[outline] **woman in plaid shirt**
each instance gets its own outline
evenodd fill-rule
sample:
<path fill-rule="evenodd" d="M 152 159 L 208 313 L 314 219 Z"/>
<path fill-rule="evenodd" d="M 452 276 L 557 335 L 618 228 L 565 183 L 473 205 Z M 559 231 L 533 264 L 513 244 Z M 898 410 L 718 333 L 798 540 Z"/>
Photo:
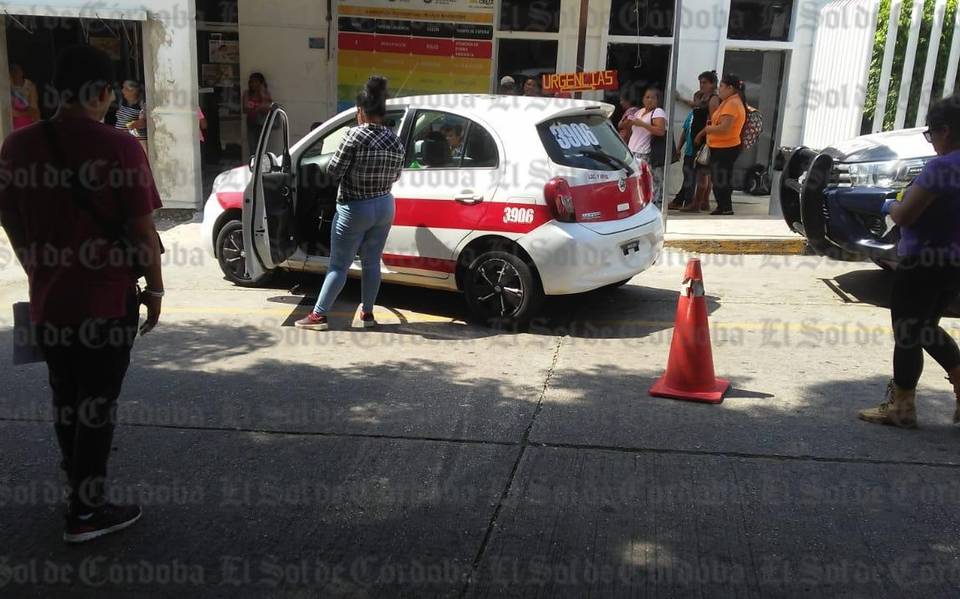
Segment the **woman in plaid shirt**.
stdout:
<path fill-rule="evenodd" d="M 382 123 L 386 113 L 387 79 L 374 75 L 357 96 L 358 126 L 349 130 L 328 167 L 329 175 L 340 180 L 337 208 L 332 231 L 330 265 L 316 305 L 310 315 L 296 322 L 296 326 L 316 330 L 326 330 L 328 326 L 327 313 L 345 285 L 348 270 L 359 251 L 362 264 L 362 290 L 361 325 L 366 328 L 376 326 L 373 309 L 381 282 L 381 258 L 394 219 L 395 208 L 392 185 L 400 176 L 404 155 L 403 145 L 395 133 Z"/>

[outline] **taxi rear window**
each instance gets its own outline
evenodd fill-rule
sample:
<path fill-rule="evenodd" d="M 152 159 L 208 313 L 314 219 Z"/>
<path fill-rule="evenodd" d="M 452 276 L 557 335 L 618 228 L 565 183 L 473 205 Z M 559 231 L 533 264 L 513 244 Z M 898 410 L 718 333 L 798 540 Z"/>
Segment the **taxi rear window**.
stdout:
<path fill-rule="evenodd" d="M 574 115 L 548 120 L 538 126 L 538 131 L 543 144 L 552 161 L 561 165 L 592 170 L 604 170 L 611 171 L 620 170 L 623 164 L 631 161 L 632 156 L 611 122 L 601 115 Z"/>

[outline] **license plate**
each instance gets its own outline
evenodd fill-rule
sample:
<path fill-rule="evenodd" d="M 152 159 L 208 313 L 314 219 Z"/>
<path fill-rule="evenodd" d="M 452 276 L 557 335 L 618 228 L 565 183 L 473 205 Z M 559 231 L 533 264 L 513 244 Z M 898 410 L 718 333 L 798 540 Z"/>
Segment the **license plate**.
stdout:
<path fill-rule="evenodd" d="M 640 239 L 626 242 L 620 246 L 624 256 L 628 256 L 632 253 L 640 253 Z"/>

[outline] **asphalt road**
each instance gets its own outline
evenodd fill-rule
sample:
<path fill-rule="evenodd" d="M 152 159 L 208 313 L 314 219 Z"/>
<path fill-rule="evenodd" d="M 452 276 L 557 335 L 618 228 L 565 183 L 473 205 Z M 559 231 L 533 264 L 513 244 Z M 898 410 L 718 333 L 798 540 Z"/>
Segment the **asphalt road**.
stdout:
<path fill-rule="evenodd" d="M 75 549 L 62 545 L 61 490 L 43 365 L 2 368 L 0 378 L 0 597 L 858 597 L 960 597 L 960 431 L 951 424 L 954 398 L 930 360 L 919 390 L 920 431 L 902 431 L 860 423 L 854 413 L 883 399 L 892 348 L 886 300 L 889 277 L 871 265 L 837 263 L 809 257 L 706 256 L 704 266 L 716 368 L 734 387 L 722 406 L 650 398 L 646 391 L 665 366 L 685 255 L 673 252 L 622 289 L 550 301 L 530 334 L 501 334 L 464 324 L 465 308 L 457 295 L 387 285 L 377 307 L 382 329 L 358 332 L 348 328 L 359 298 L 359 285 L 348 285 L 327 333 L 297 331 L 290 325 L 310 306 L 321 281 L 314 277 L 285 277 L 270 289 L 239 289 L 227 284 L 197 244 L 198 224 L 165 230 L 167 295 L 161 327 L 139 341 L 121 401 L 121 417 L 111 469 L 114 499 L 142 501 L 145 517 L 131 530 Z M 0 246 L 0 303 L 25 299 L 25 281 L 2 242 Z M 0 314 L 0 360 L 10 364 L 10 316 Z M 944 321 L 959 336 L 960 322 Z"/>

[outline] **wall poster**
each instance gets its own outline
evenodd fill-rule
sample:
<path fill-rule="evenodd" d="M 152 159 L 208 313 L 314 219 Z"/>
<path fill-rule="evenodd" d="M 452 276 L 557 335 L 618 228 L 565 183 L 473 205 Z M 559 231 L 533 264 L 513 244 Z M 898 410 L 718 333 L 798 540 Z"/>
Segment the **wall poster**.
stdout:
<path fill-rule="evenodd" d="M 387 4 L 377 0 L 339 0 L 338 5 L 338 111 L 354 106 L 356 95 L 371 74 L 381 74 L 388 78 L 392 97 L 444 93 L 484 93 L 489 92 L 493 58 L 493 24 L 495 11 L 493 0 L 433 0 L 429 3 L 400 0 Z"/>

